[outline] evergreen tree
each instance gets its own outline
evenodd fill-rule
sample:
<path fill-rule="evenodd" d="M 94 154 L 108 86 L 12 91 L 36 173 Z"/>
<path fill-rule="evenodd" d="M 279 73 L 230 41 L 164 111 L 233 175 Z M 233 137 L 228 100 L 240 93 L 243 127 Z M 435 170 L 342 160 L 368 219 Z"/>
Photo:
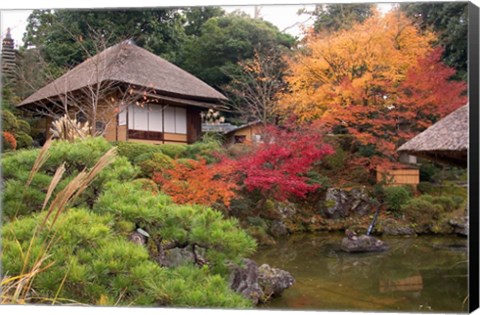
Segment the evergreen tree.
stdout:
<path fill-rule="evenodd" d="M 456 79 L 467 80 L 467 72 L 468 66 L 467 62 L 468 56 L 468 3 L 464 2 L 446 2 L 444 3 L 402 3 L 399 8 L 406 13 L 406 15 L 415 20 L 421 29 L 426 30 L 432 30 L 438 34 L 438 39 L 437 44 L 444 48 L 443 61 L 449 66 L 454 67 L 457 71 Z"/>

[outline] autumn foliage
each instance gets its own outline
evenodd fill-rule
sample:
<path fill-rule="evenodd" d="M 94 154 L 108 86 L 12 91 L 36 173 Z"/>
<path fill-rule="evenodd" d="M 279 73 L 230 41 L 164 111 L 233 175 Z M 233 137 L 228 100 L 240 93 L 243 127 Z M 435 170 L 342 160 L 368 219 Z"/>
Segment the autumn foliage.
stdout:
<path fill-rule="evenodd" d="M 4 141 L 3 147 L 7 149 L 14 150 L 15 150 L 17 146 L 17 142 L 14 136 L 9 132 L 3 132 L 3 143 Z"/>
<path fill-rule="evenodd" d="M 262 142 L 254 145 L 251 150 L 234 159 L 224 156 L 216 164 L 207 164 L 205 160 L 182 162 L 175 161 L 173 169 L 166 169 L 153 175 L 153 180 L 161 186 L 162 191 L 171 196 L 174 202 L 182 204 L 187 203 L 193 203 L 211 206 L 217 203 L 222 203 L 228 207 L 232 198 L 238 194 L 254 192 L 264 201 L 269 198 L 280 200 L 291 198 L 303 198 L 308 193 L 314 191 L 320 187 L 317 183 L 312 185 L 306 175 L 316 162 L 320 162 L 323 157 L 333 153 L 332 146 L 323 143 L 320 131 L 310 125 L 301 127 L 292 125 L 288 127 L 281 127 L 267 126 L 262 135 Z"/>
<path fill-rule="evenodd" d="M 323 142 L 321 134 L 316 127 L 309 126 L 291 127 L 282 127 L 266 126 L 263 137 L 263 142 L 255 147 L 252 152 L 238 159 L 235 164 L 236 171 L 242 180 L 246 189 L 251 192 L 256 191 L 266 198 L 273 198 L 279 200 L 284 200 L 293 197 L 304 198 L 306 194 L 319 188 L 319 184 L 310 184 L 306 175 L 315 162 L 319 162 L 324 157 L 334 152 L 332 147 Z"/>
<path fill-rule="evenodd" d="M 161 186 L 162 191 L 171 196 L 175 203 L 184 204 L 199 204 L 211 206 L 218 202 L 222 203 L 229 207 L 230 201 L 235 194 L 234 190 L 237 188 L 234 177 L 234 170 L 231 164 L 227 162 L 210 165 L 207 165 L 206 161 L 202 159 L 201 161 L 191 160 L 186 163 L 181 163 L 174 160 L 172 169 L 166 169 L 161 172 L 154 173 L 153 180 Z"/>
<path fill-rule="evenodd" d="M 311 34 L 307 36 L 303 49 L 289 61 L 290 75 L 286 78 L 291 91 L 280 96 L 279 107 L 286 114 L 294 114 L 302 121 L 320 121 L 333 133 L 349 134 L 354 137 L 358 145 L 374 146 L 376 155 L 367 159 L 363 158 L 360 164 L 371 168 L 397 160 L 395 149 L 402 143 L 465 103 L 467 99 L 461 94 L 466 88 L 464 83 L 448 81 L 455 71 L 441 63 L 441 49 L 433 48 L 431 44 L 435 37 L 432 33 L 422 32 L 407 18 L 399 11 L 392 11 L 384 16 L 376 13 L 362 24 L 358 24 L 350 29 L 326 35 Z"/>

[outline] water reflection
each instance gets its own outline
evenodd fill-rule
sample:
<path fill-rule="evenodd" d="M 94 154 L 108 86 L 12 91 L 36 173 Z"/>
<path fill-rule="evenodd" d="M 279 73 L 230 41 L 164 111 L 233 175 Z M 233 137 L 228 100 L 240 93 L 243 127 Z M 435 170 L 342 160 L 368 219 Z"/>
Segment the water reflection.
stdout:
<path fill-rule="evenodd" d="M 467 295 L 467 269 L 466 238 L 445 237 L 388 238 L 384 239 L 390 246 L 390 251 L 378 253 L 350 254 L 340 251 L 339 246 L 343 234 L 321 234 L 295 236 L 283 241 L 272 247 L 260 249 L 254 258 L 259 264 L 268 263 L 273 266 L 287 270 L 293 274 L 297 281 L 295 285 L 285 292 L 283 296 L 261 307 L 268 308 L 332 310 L 383 310 L 453 312 L 465 311 L 464 299 Z"/>

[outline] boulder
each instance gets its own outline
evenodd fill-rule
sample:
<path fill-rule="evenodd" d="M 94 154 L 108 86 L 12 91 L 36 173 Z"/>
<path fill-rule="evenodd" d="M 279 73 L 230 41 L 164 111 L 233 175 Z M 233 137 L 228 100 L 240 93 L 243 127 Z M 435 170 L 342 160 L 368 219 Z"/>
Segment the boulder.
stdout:
<path fill-rule="evenodd" d="M 337 219 L 347 217 L 353 214 L 360 216 L 368 215 L 372 209 L 372 201 L 366 189 L 362 187 L 363 188 L 354 188 L 350 191 L 337 188 L 328 188 L 325 199 L 326 200 L 319 203 L 320 212 L 330 219 Z"/>
<path fill-rule="evenodd" d="M 277 268 L 272 268 L 267 264 L 262 264 L 258 269 L 259 276 L 258 277 L 258 282 L 264 293 L 263 300 L 265 300 L 272 296 L 280 296 L 283 292 L 285 290 L 292 286 L 296 282 L 292 275 L 288 272 Z"/>
<path fill-rule="evenodd" d="M 372 236 L 362 235 L 360 236 L 355 236 L 347 237 L 343 238 L 341 245 L 341 249 L 346 252 L 352 253 L 357 252 L 373 252 L 384 251 L 388 249 L 388 245 L 382 241 Z"/>
<path fill-rule="evenodd" d="M 264 264 L 259 268 L 253 260 L 247 259 L 243 259 L 242 266 L 232 265 L 230 267 L 230 288 L 236 292 L 251 300 L 255 305 L 261 302 L 265 302 L 272 297 L 281 295 L 284 290 L 292 286 L 295 281 L 293 277 L 289 272 L 275 268 L 271 268 L 268 264 Z"/>
<path fill-rule="evenodd" d="M 337 219 L 341 217 L 347 217 L 351 204 L 349 197 L 349 193 L 345 190 L 334 188 L 330 188 L 327 190 L 325 202 L 327 206 L 325 213 L 327 217 Z"/>
<path fill-rule="evenodd" d="M 254 304 L 258 304 L 263 297 L 263 291 L 260 287 L 258 281 L 258 267 L 256 263 L 252 260 L 248 259 L 242 259 L 243 266 L 234 266 L 231 268 L 230 279 L 230 288 L 234 291 L 242 295 L 246 298 L 250 299 Z"/>

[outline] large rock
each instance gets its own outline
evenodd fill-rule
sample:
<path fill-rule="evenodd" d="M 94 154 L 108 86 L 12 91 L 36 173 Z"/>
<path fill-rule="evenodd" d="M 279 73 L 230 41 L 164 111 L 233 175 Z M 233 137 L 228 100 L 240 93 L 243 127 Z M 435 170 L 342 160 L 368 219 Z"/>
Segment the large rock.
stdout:
<path fill-rule="evenodd" d="M 272 297 L 281 295 L 284 290 L 292 286 L 295 281 L 293 277 L 289 272 L 276 268 L 272 268 L 268 265 L 264 264 L 259 268 L 253 260 L 247 259 L 243 259 L 242 266 L 231 266 L 230 281 L 230 288 L 236 292 L 241 294 L 256 304 L 266 301 Z"/>
<path fill-rule="evenodd" d="M 256 263 L 252 260 L 248 259 L 243 259 L 243 266 L 234 266 L 231 271 L 230 276 L 230 288 L 236 292 L 251 300 L 254 304 L 258 304 L 263 297 L 263 291 L 260 287 L 258 281 L 258 267 Z"/>
<path fill-rule="evenodd" d="M 264 295 L 263 299 L 265 300 L 272 296 L 280 296 L 283 292 L 285 290 L 290 287 L 295 283 L 295 279 L 293 277 L 289 272 L 276 268 L 272 268 L 267 264 L 262 264 L 258 269 L 259 274 L 258 281 L 259 285 L 263 290 Z"/>
<path fill-rule="evenodd" d="M 355 188 L 349 191 L 337 188 L 329 188 L 326 194 L 325 201 L 320 203 L 320 210 L 327 218 L 336 219 L 347 217 L 353 214 L 361 216 L 369 214 L 372 209 L 372 201 L 365 188 Z"/>
<path fill-rule="evenodd" d="M 341 249 L 346 252 L 354 253 L 355 252 L 373 252 L 384 251 L 388 249 L 388 245 L 382 241 L 372 236 L 363 235 L 357 236 L 347 237 L 343 238 L 341 245 Z"/>

